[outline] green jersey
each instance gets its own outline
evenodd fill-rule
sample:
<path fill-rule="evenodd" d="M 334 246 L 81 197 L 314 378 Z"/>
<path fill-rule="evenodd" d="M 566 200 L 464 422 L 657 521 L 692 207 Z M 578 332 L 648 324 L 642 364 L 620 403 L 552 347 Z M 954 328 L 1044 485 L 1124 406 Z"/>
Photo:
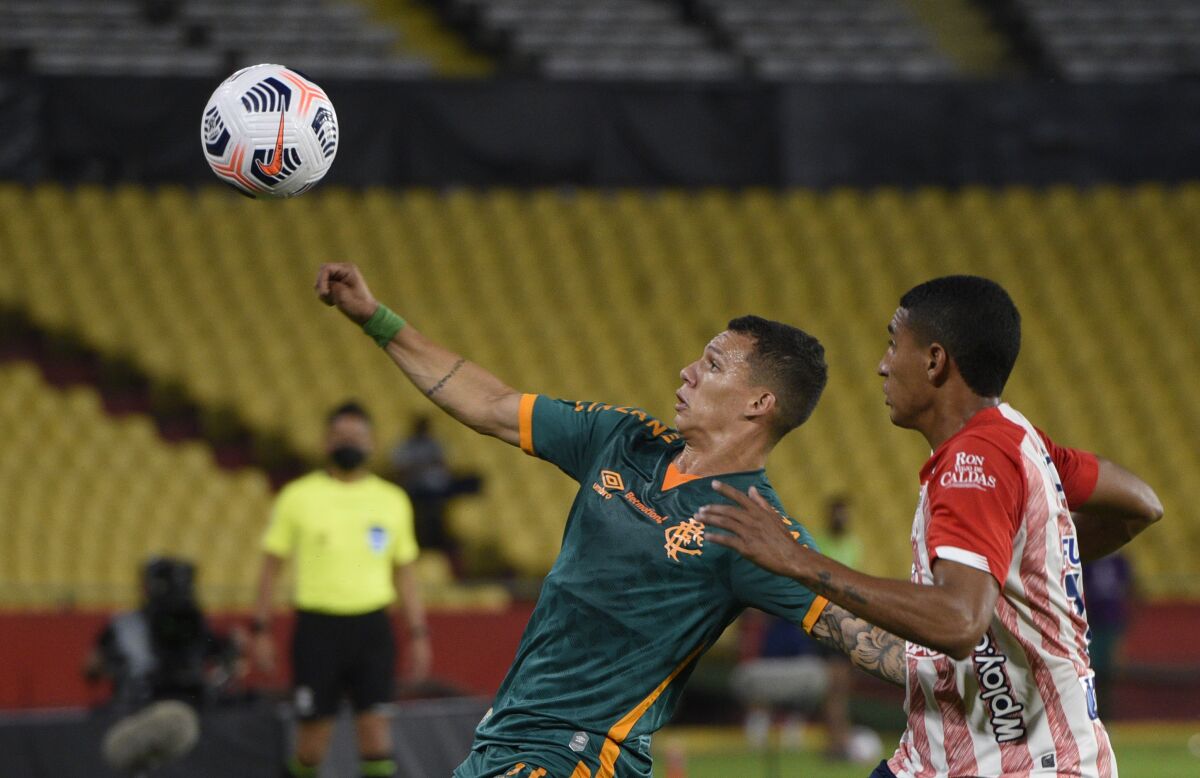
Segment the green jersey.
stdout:
<path fill-rule="evenodd" d="M 746 606 L 756 607 L 811 629 L 826 602 L 798 583 L 766 572 L 728 548 L 705 542 L 705 526 L 693 517 L 702 506 L 725 500 L 711 488 L 711 480 L 680 475 L 672 463 L 685 444 L 678 432 L 638 409 L 526 395 L 520 405 L 520 440 L 524 451 L 553 463 L 581 484 L 566 523 L 561 551 L 544 584 L 514 660 L 490 710 L 476 730 L 474 750 L 495 746 L 537 750 L 551 778 L 620 778 L 651 775 L 650 735 L 668 721 L 696 660 Z M 780 512 L 798 542 L 814 545 L 808 531 L 785 517 L 763 470 L 721 475 L 719 479 L 743 491 L 754 485 Z"/>

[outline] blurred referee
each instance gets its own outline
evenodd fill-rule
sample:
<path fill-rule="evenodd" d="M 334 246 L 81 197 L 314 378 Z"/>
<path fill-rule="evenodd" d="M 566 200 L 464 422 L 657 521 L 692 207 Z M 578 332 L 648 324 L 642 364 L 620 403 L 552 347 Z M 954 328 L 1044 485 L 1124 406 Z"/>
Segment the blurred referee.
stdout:
<path fill-rule="evenodd" d="M 292 646 L 294 704 L 299 721 L 296 750 L 281 774 L 289 778 L 314 776 L 327 751 L 341 699 L 348 696 L 354 710 L 362 776 L 387 778 L 397 774 L 388 720 L 380 707 L 392 699 L 396 647 L 388 611 L 400 592 L 410 643 L 409 655 L 413 680 L 424 679 L 431 663 L 431 648 L 413 562 L 418 555 L 410 499 L 400 488 L 370 473 L 364 466 L 374 447 L 370 415 L 356 402 L 346 402 L 329 413 L 326 434 L 327 469 L 311 473 L 287 485 L 278 495 L 263 542 L 264 557 L 256 608 L 254 650 L 259 666 L 268 673 L 274 669 L 274 645 L 269 631 L 274 585 L 286 559 L 295 561 L 294 605 L 298 609 Z"/>

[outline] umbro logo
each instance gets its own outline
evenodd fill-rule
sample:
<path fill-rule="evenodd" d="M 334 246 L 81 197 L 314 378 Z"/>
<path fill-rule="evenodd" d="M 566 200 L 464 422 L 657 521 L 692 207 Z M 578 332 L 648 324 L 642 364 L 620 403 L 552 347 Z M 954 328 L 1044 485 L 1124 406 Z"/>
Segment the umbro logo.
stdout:
<path fill-rule="evenodd" d="M 602 487 L 607 490 L 622 492 L 626 489 L 624 483 L 622 476 L 617 472 L 610 470 L 602 470 L 600 474 Z"/>

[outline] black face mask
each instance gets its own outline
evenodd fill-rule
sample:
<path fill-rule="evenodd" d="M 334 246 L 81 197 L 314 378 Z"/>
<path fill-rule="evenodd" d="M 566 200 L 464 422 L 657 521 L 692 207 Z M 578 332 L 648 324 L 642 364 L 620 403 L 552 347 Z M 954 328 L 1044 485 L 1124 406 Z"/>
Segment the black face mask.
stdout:
<path fill-rule="evenodd" d="M 366 452 L 361 448 L 351 445 L 342 445 L 332 450 L 329 455 L 331 460 L 336 467 L 343 471 L 352 471 L 358 468 L 364 461 L 366 457 Z"/>

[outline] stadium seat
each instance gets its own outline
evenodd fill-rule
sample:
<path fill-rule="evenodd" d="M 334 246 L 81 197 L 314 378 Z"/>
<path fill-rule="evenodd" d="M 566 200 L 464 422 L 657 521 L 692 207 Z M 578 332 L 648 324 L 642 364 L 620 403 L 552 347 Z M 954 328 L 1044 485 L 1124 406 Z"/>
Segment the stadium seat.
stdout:
<path fill-rule="evenodd" d="M 830 386 L 812 420 L 781 445 L 770 470 L 788 506 L 819 529 L 825 499 L 849 492 L 871 570 L 906 575 L 904 542 L 924 446 L 888 424 L 874 371 L 886 342 L 885 321 L 905 288 L 935 274 L 971 270 L 1005 282 L 1023 309 L 1025 340 L 1008 397 L 1057 438 L 1111 455 L 1150 477 L 1174 517 L 1198 502 L 1200 413 L 1188 389 L 1197 381 L 1200 286 L 1200 186 L 1029 189 L 766 191 L 343 191 L 331 187 L 273 207 L 278 219 L 255 221 L 237 198 L 217 189 L 27 187 L 0 186 L 0 251 L 16 270 L 0 278 L 0 304 L 19 308 L 42 328 L 71 331 L 105 354 L 128 357 L 161 385 L 178 386 L 201 404 L 214 431 L 231 408 L 265 439 L 279 435 L 305 454 L 319 455 L 323 412 L 345 397 L 359 397 L 375 412 L 382 440 L 392 442 L 427 405 L 372 343 L 311 297 L 315 266 L 332 256 L 362 263 L 376 293 L 424 331 L 494 370 L 519 390 L 640 405 L 668 421 L 679 370 L 730 317 L 751 311 L 799 323 L 827 343 Z M 574 485 L 552 468 L 439 418 L 435 426 L 457 465 L 485 475 L 485 495 L 454 505 L 449 526 L 482 568 L 535 578 L 552 563 Z M 95 488 L 107 507 L 122 494 L 172 527 L 218 514 L 228 527 L 259 526 L 265 493 L 217 471 L 200 454 L 163 445 L 144 429 L 136 447 L 115 445 L 107 424 L 85 437 L 127 470 Z M 1200 569 L 1176 550 L 1198 540 L 1187 521 L 1167 521 L 1131 549 L 1152 595 L 1195 591 Z M 30 421 L 55 415 L 36 391 L 10 391 L 6 381 L 0 393 L 0 414 Z M 212 550 L 226 564 L 253 569 L 253 538 L 232 533 Z M 65 490 L 61 496 L 25 497 L 60 512 L 92 501 Z M 46 454 L 22 464 L 49 480 L 64 466 Z M 184 467 L 208 487 L 184 487 L 162 474 Z M 92 480 L 102 468 L 82 456 L 69 462 Z M 163 482 L 135 485 L 134 460 Z M 0 504 L 12 503 L 12 482 L 1 474 Z M 113 554 L 136 558 L 138 547 L 114 541 Z M 23 524 L 13 543 L 36 543 Z M 157 494 L 174 508 L 154 510 Z"/>
<path fill-rule="evenodd" d="M 718 36 L 731 42 L 734 52 L 748 59 L 751 72 L 767 80 L 926 80 L 955 76 L 959 69 L 941 53 L 934 38 L 905 3 L 892 0 L 854 0 L 850 2 L 828 3 L 817 0 L 701 0 L 697 4 L 706 21 L 713 26 Z"/>
<path fill-rule="evenodd" d="M 144 4 L 130 0 L 90 3 L 73 0 L 12 0 L 0 6 L 0 47 L 13 46 L 30 51 L 30 69 L 39 74 L 183 74 L 221 78 L 231 63 L 239 66 L 276 60 L 304 70 L 318 79 L 328 76 L 421 77 L 443 70 L 452 73 L 481 72 L 480 58 L 454 42 L 454 35 L 428 15 L 403 9 L 397 13 L 380 13 L 373 19 L 361 3 L 306 0 L 192 0 L 155 16 Z M 413 41 L 403 40 L 400 32 L 413 33 Z"/>
<path fill-rule="evenodd" d="M 1170 0 L 1149 4 L 1131 0 L 1094 0 L 1090 2 L 1058 2 L 1054 0 L 1021 0 L 1016 4 L 1021 10 L 1031 38 L 1058 72 L 1066 78 L 1083 81 L 1110 80 L 1142 81 L 1196 75 L 1200 62 L 1194 53 L 1200 38 L 1200 9 L 1186 0 Z"/>
<path fill-rule="evenodd" d="M 82 606 L 101 608 L 127 607 L 137 600 L 137 570 L 148 557 L 161 553 L 181 556 L 197 562 L 202 600 L 211 607 L 247 607 L 252 601 L 259 560 L 258 540 L 264 528 L 272 496 L 265 476 L 257 471 L 228 472 L 217 468 L 207 445 L 198 442 L 167 444 L 145 416 L 133 415 L 117 419 L 107 414 L 94 390 L 77 388 L 64 391 L 45 384 L 37 368 L 23 362 L 0 363 L 0 428 L 11 433 L 0 456 L 0 510 L 6 530 L 0 538 L 0 607 L 36 609 Z M 450 578 L 445 560 L 434 555 L 417 568 L 432 606 L 502 605 L 507 595 L 498 587 L 461 587 Z"/>

